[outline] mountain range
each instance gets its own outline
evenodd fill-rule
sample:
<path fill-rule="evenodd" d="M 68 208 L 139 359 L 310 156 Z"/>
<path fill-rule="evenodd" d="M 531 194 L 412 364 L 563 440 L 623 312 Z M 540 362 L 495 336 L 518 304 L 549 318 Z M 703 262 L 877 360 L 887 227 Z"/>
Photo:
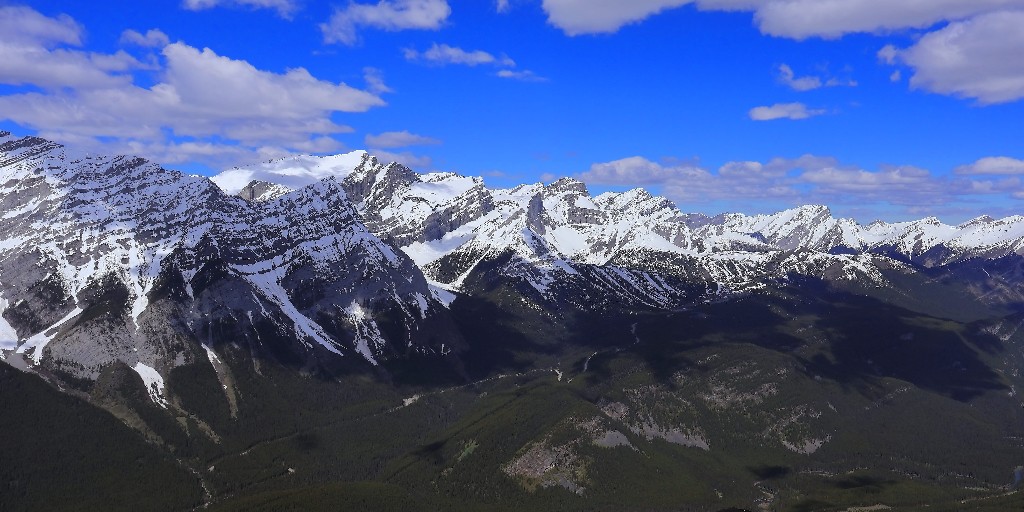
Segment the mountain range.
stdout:
<path fill-rule="evenodd" d="M 1024 414 L 1017 393 L 1024 367 L 1024 215 L 946 225 L 936 219 L 863 225 L 814 204 L 767 215 L 683 213 L 673 202 L 640 189 L 592 196 L 583 182 L 571 178 L 504 189 L 488 188 L 483 179 L 440 172 L 421 174 L 361 151 L 327 157 L 297 156 L 225 171 L 211 179 L 174 171 L 137 157 L 83 155 L 51 141 L 0 132 L 0 358 L 19 371 L 1 376 L 39 396 L 37 406 L 59 419 L 69 394 L 107 422 L 112 415 L 181 488 L 163 510 L 205 506 L 246 509 L 287 504 L 309 508 L 309 496 L 382 508 L 515 508 L 697 510 L 741 507 L 795 510 L 842 509 L 849 506 L 1017 503 L 1011 476 L 1024 459 Z M 41 504 L 28 489 L 40 476 L 13 463 L 10 479 L 28 486 L 1 505 L 30 509 Z M 16 429 L 52 429 L 54 420 L 9 418 Z M 954 424 L 942 433 L 927 425 L 937 417 Z M 675 478 L 691 478 L 698 483 L 672 488 Z M 636 479 L 635 490 L 610 491 Z M 50 387 L 23 383 L 41 377 Z"/>

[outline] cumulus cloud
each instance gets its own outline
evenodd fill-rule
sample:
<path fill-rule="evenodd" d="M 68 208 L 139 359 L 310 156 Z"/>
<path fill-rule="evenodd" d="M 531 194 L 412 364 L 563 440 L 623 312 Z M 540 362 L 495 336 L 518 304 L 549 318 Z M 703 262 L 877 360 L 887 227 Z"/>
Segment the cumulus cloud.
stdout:
<path fill-rule="evenodd" d="M 755 19 L 762 32 L 766 34 L 797 39 L 805 39 L 810 37 L 837 38 L 850 33 L 868 33 L 909 28 L 927 28 L 943 21 L 958 20 L 1020 4 L 1019 0 L 940 0 L 918 1 L 864 0 L 768 0 L 760 2 L 746 2 L 755 12 Z M 711 9 L 721 7 L 722 2 L 715 0 L 701 1 L 701 7 Z"/>
<path fill-rule="evenodd" d="M 884 166 L 878 171 L 869 171 L 862 169 L 833 167 L 810 169 L 801 174 L 800 182 L 815 185 L 815 193 L 825 197 L 838 198 L 858 197 L 860 201 L 887 202 L 894 204 L 939 204 L 953 192 L 949 187 L 949 183 L 932 175 L 929 171 L 911 166 Z"/>
<path fill-rule="evenodd" d="M 549 23 L 561 29 L 568 35 L 607 33 L 615 32 L 624 25 L 641 21 L 661 11 L 691 3 L 692 0 L 633 0 L 629 1 L 613 0 L 544 0 L 542 6 L 548 17 Z"/>
<path fill-rule="evenodd" d="M 1013 101 L 1024 97 L 1024 60 L 1020 59 L 1024 51 L 1024 10 L 984 14 L 965 21 L 952 23 L 939 30 L 926 34 L 910 47 L 900 50 L 887 45 L 879 54 L 884 60 L 905 64 L 914 70 L 910 80 L 911 87 L 937 93 L 976 99 L 980 104 L 992 104 Z"/>
<path fill-rule="evenodd" d="M 411 29 L 424 30 L 439 30 L 451 13 L 447 0 L 381 0 L 375 4 L 349 3 L 345 8 L 337 8 L 327 22 L 320 25 L 326 43 L 339 43 L 353 46 L 358 40 L 358 30 L 362 27 L 372 28 L 389 31 L 398 31 Z"/>
<path fill-rule="evenodd" d="M 427 156 L 416 155 L 410 152 L 401 152 L 397 153 L 388 151 L 381 149 L 370 149 L 369 153 L 373 155 L 379 160 L 385 162 L 397 162 L 413 169 L 422 170 L 430 168 L 433 164 L 431 158 Z"/>
<path fill-rule="evenodd" d="M 394 131 L 390 132 L 386 132 L 376 135 L 367 135 L 365 138 L 366 145 L 370 147 L 381 148 L 385 149 L 429 145 L 436 145 L 441 144 L 440 140 L 433 138 L 414 134 L 407 131 Z"/>
<path fill-rule="evenodd" d="M 793 206 L 801 204 L 829 204 L 849 210 L 868 211 L 896 207 L 908 213 L 946 212 L 953 208 L 962 208 L 978 198 L 1001 196 L 1008 198 L 1024 190 L 1019 177 L 997 180 L 975 180 L 938 175 L 927 170 L 911 166 L 881 166 L 875 171 L 843 164 L 831 157 L 805 155 L 798 158 L 776 158 L 767 162 L 745 161 L 728 162 L 714 171 L 691 164 L 668 164 L 655 162 L 642 157 L 632 157 L 594 165 L 578 177 L 589 183 L 627 187 L 648 186 L 681 204 L 701 205 L 729 203 L 748 210 L 757 205 Z"/>
<path fill-rule="evenodd" d="M 167 35 L 158 29 L 150 29 L 144 34 L 130 29 L 123 32 L 120 39 L 121 44 L 126 44 L 135 45 L 143 47 L 161 47 L 166 46 L 170 42 Z"/>
<path fill-rule="evenodd" d="M 707 172 L 694 166 L 674 167 L 667 167 L 639 156 L 635 156 L 609 162 L 593 164 L 589 170 L 581 175 L 583 179 L 591 183 L 617 185 L 645 185 L 662 184 L 680 178 L 691 177 L 695 174 Z"/>
<path fill-rule="evenodd" d="M 716 173 L 692 164 L 667 165 L 651 161 L 642 157 L 631 157 L 611 162 L 595 164 L 588 171 L 581 174 L 580 178 L 589 183 L 623 186 L 653 186 L 674 200 L 693 203 L 707 203 L 724 200 L 762 199 L 794 197 L 799 193 L 785 181 L 786 170 L 775 164 L 763 164 L 756 162 L 731 162 L 721 167 Z"/>
<path fill-rule="evenodd" d="M 278 73 L 261 70 L 247 62 L 222 56 L 209 49 L 198 49 L 181 42 L 166 45 L 155 60 L 157 82 L 148 88 L 135 85 L 132 70 L 148 69 L 126 53 L 98 54 L 57 46 L 55 42 L 76 43 L 74 22 L 63 18 L 49 18 L 48 26 L 69 29 L 64 32 L 38 30 L 42 23 L 26 25 L 27 35 L 16 31 L 0 33 L 0 84 L 35 86 L 41 90 L 22 91 L 0 96 L 0 117 L 57 139 L 112 152 L 128 151 L 169 163 L 194 159 L 219 166 L 236 159 L 299 151 L 317 151 L 339 147 L 331 135 L 353 131 L 333 120 L 336 113 L 362 112 L 385 104 L 378 94 L 318 79 L 301 67 Z M 27 18 L 37 20 L 41 15 L 32 11 Z"/>
<path fill-rule="evenodd" d="M 1024 160 L 1017 159 L 1009 157 L 987 157 L 978 160 L 972 164 L 961 166 L 955 169 L 955 173 L 961 175 L 1024 175 Z"/>
<path fill-rule="evenodd" d="M 821 77 L 812 75 L 797 77 L 792 68 L 787 64 L 781 64 L 778 68 L 778 79 L 780 83 L 798 92 L 804 92 L 821 88 L 822 87 L 837 87 L 841 86 L 850 87 L 858 86 L 857 82 L 851 79 L 832 77 L 825 79 Z"/>
<path fill-rule="evenodd" d="M 434 43 L 430 48 L 421 52 L 411 48 L 403 49 L 403 54 L 406 60 L 421 62 L 438 65 L 447 65 L 451 64 L 472 66 L 483 65 L 494 65 L 508 67 L 513 67 L 517 64 L 510 58 L 503 55 L 499 57 L 485 51 L 479 50 L 468 51 L 460 48 L 447 45 Z"/>
<path fill-rule="evenodd" d="M 837 38 L 850 33 L 869 33 L 910 28 L 924 29 L 945 21 L 955 21 L 1011 7 L 1021 7 L 1021 0 L 940 0 L 918 1 L 866 0 L 636 0 L 629 2 L 613 0 L 544 0 L 543 7 L 548 16 L 549 22 L 571 35 L 615 32 L 624 25 L 641 21 L 651 16 L 666 10 L 692 4 L 703 10 L 754 12 L 754 21 L 764 34 L 801 40 L 811 37 Z"/>
<path fill-rule="evenodd" d="M 808 91 L 820 88 L 823 84 L 821 77 L 813 76 L 796 77 L 794 72 L 790 66 L 786 64 L 781 64 L 778 69 L 779 73 L 779 81 L 792 89 L 798 91 Z"/>
<path fill-rule="evenodd" d="M 45 89 L 113 87 L 131 82 L 131 77 L 122 72 L 149 67 L 123 51 L 112 54 L 87 52 L 62 46 L 80 47 L 83 29 L 72 19 L 64 14 L 53 18 L 47 17 L 27 7 L 0 7 L 0 84 L 15 85 L 34 85 Z"/>
<path fill-rule="evenodd" d="M 923 0 L 903 1 L 881 0 L 640 0 L 628 2 L 613 0 L 543 0 L 543 7 L 550 23 L 570 35 L 613 33 L 625 25 L 638 22 L 663 11 L 691 4 L 702 10 L 752 12 L 755 23 L 763 34 L 800 40 L 815 37 L 833 40 L 852 33 L 883 33 L 900 30 L 919 30 L 923 35 L 915 44 L 903 50 L 887 45 L 878 56 L 889 64 L 900 63 L 912 67 L 911 87 L 937 93 L 975 99 L 981 104 L 1003 103 L 1024 98 L 1024 61 L 1017 58 L 1024 50 L 1024 0 Z M 856 85 L 855 81 L 834 79 L 824 81 L 815 77 L 797 77 L 788 69 L 780 69 L 780 80 L 796 90 L 810 90 L 825 85 Z M 903 76 L 893 72 L 894 82 Z"/>
<path fill-rule="evenodd" d="M 280 74 L 259 70 L 247 62 L 218 55 L 208 48 L 202 50 L 180 43 L 174 43 L 162 50 L 167 62 L 165 73 L 166 83 L 157 85 L 153 89 L 171 87 L 180 102 L 176 104 L 187 109 L 215 115 L 263 117 L 273 118 L 283 114 L 292 118 L 307 118 L 327 112 L 362 112 L 384 103 L 379 97 L 343 84 L 335 84 L 317 79 L 303 68 L 296 68 Z"/>
<path fill-rule="evenodd" d="M 81 46 L 83 29 L 76 21 L 66 14 L 61 14 L 53 18 L 45 16 L 29 7 L 19 6 L 1 6 L 0 11 L 0 41 L 10 44 L 37 45 L 47 47 L 59 44 L 64 44 L 76 46 Z"/>
<path fill-rule="evenodd" d="M 364 80 L 368 91 L 373 94 L 377 95 L 394 92 L 394 90 L 387 85 L 384 80 L 383 73 L 380 69 L 372 67 L 363 67 Z"/>
<path fill-rule="evenodd" d="M 769 106 L 761 106 L 753 108 L 748 112 L 750 119 L 757 121 L 766 121 L 782 119 L 797 120 L 802 120 L 824 114 L 826 110 L 814 109 L 810 109 L 803 103 L 795 102 L 797 103 L 780 103 Z"/>
<path fill-rule="evenodd" d="M 220 6 L 237 7 L 244 7 L 256 9 L 271 9 L 276 10 L 282 17 L 289 17 L 294 13 L 297 8 L 296 0 L 183 0 L 182 6 L 189 10 L 204 10 Z"/>

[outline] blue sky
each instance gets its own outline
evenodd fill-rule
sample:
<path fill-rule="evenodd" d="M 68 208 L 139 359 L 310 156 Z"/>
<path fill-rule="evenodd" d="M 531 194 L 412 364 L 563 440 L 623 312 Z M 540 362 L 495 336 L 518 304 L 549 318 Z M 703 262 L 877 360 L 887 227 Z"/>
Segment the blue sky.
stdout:
<path fill-rule="evenodd" d="M 571 175 L 585 180 L 593 192 L 642 186 L 673 199 L 683 211 L 759 213 L 807 203 L 827 203 L 836 215 L 893 221 L 933 215 L 954 223 L 982 214 L 1001 216 L 1019 213 L 1024 193 L 1024 0 L 504 0 L 365 0 L 326 2 L 307 0 L 169 0 L 82 2 L 0 2 L 0 129 L 43 136 L 94 151 L 141 154 L 173 168 L 205 173 L 294 153 L 336 153 L 362 148 L 421 170 L 441 170 L 484 176 L 489 185 L 505 186 Z"/>

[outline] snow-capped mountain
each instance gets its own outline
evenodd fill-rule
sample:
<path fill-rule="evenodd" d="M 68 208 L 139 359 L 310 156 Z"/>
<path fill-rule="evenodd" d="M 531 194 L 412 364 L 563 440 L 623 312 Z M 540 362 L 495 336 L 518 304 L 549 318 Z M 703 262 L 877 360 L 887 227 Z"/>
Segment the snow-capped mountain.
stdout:
<path fill-rule="evenodd" d="M 73 156 L 63 146 L 37 138 L 16 138 L 4 132 L 0 136 L 0 319 L 0 337 L 8 358 L 22 358 L 40 370 L 93 381 L 108 364 L 119 361 L 133 368 L 159 394 L 163 374 L 196 358 L 214 358 L 227 344 L 301 366 L 330 359 L 364 360 L 373 366 L 395 357 L 446 352 L 459 345 L 459 335 L 412 260 L 365 228 L 338 181 L 329 179 L 289 192 L 271 184 L 259 189 L 259 202 L 225 194 L 208 178 L 185 175 L 135 157 Z M 379 325 L 383 314 L 389 325 Z"/>
<path fill-rule="evenodd" d="M 16 455 L 12 497 L 45 494 L 51 486 L 19 484 L 50 471 L 65 481 L 65 461 L 125 450 L 129 436 L 179 470 L 196 506 L 250 508 L 261 504 L 338 508 L 378 492 L 389 504 L 422 501 L 423 509 L 459 509 L 465 488 L 487 499 L 478 509 L 514 503 L 545 507 L 553 497 L 572 508 L 601 508 L 603 496 L 621 497 L 623 471 L 655 483 L 610 507 L 630 507 L 656 495 L 653 507 L 678 506 L 677 495 L 657 495 L 717 459 L 716 482 L 733 481 L 728 491 L 755 505 L 771 486 L 821 480 L 785 499 L 803 499 L 866 475 L 903 480 L 963 502 L 964 488 L 994 499 L 1013 496 L 1004 482 L 1024 452 L 1019 440 L 1024 330 L 1024 217 L 978 218 L 954 227 L 934 219 L 865 225 L 834 217 L 825 206 L 805 206 L 765 216 L 684 214 L 673 202 L 640 189 L 592 196 L 584 183 L 570 178 L 497 190 L 481 179 L 440 172 L 421 174 L 362 152 L 326 157 L 295 157 L 227 171 L 212 179 L 175 172 L 139 158 L 82 155 L 43 139 L 0 133 L 0 360 L 33 375 L 0 364 L 9 452 Z M 138 472 L 157 459 L 131 449 L 115 466 Z M 105 489 L 124 485 L 93 463 L 81 471 Z M 718 482 L 697 491 L 710 506 L 724 506 Z M 78 450 L 55 425 L 79 430 L 89 450 Z M 162 495 L 143 495 L 140 502 L 164 504 Z M 39 375 L 70 397 L 38 384 Z"/>
<path fill-rule="evenodd" d="M 227 172 L 214 180 L 222 184 L 255 179 L 285 183 L 307 177 L 336 176 L 371 231 L 394 242 L 419 265 L 429 279 L 450 291 L 475 292 L 466 282 L 491 273 L 493 280 L 519 283 L 550 300 L 565 300 L 589 307 L 610 303 L 669 309 L 731 292 L 760 288 L 791 273 L 884 286 L 886 271 L 912 272 L 910 266 L 939 267 L 977 258 L 996 258 L 1024 252 L 1024 216 L 996 220 L 984 216 L 958 226 L 945 225 L 933 218 L 913 222 L 860 224 L 850 219 L 835 219 L 826 206 L 805 206 L 769 215 L 726 214 L 711 218 L 698 214 L 684 214 L 672 202 L 639 189 L 591 197 L 584 183 L 567 177 L 546 185 L 537 183 L 508 189 L 487 189 L 482 180 L 449 173 L 418 174 L 396 163 L 384 164 L 362 151 L 328 158 L 298 157 Z M 243 198 L 260 195 L 242 192 Z"/>
<path fill-rule="evenodd" d="M 572 178 L 505 189 L 487 189 L 482 179 L 447 173 L 418 174 L 397 163 L 384 164 L 364 151 L 328 157 L 294 157 L 227 171 L 211 179 L 174 172 L 136 157 L 73 156 L 60 145 L 37 138 L 16 138 L 5 132 L 0 145 L 0 348 L 41 368 L 78 378 L 95 379 L 110 362 L 124 362 L 149 382 L 176 365 L 214 354 L 223 343 L 243 344 L 297 364 L 351 354 L 373 366 L 394 357 L 450 353 L 462 340 L 447 311 L 457 294 L 481 295 L 503 287 L 512 289 L 540 309 L 556 313 L 563 306 L 589 311 L 619 308 L 669 310 L 772 286 L 794 274 L 876 287 L 888 286 L 892 276 L 1024 253 L 1024 216 L 996 220 L 984 217 L 953 227 L 931 218 L 913 222 L 859 224 L 853 220 L 833 218 L 826 206 L 806 206 L 769 215 L 728 214 L 715 217 L 683 213 L 670 201 L 640 189 L 591 196 L 585 184 Z M 1002 288 L 999 297 L 1018 296 Z"/>

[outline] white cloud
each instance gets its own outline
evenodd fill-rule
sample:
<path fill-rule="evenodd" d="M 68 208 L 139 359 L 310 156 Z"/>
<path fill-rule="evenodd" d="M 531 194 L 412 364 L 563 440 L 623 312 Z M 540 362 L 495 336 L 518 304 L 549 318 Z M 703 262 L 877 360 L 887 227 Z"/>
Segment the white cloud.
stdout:
<path fill-rule="evenodd" d="M 878 59 L 890 65 L 895 63 L 899 52 L 894 45 L 889 44 L 880 49 L 877 53 Z"/>
<path fill-rule="evenodd" d="M 986 157 L 968 165 L 961 166 L 955 169 L 956 174 L 965 175 L 1024 175 L 1024 160 L 1017 159 L 1009 157 Z"/>
<path fill-rule="evenodd" d="M 280 15 L 284 17 L 290 17 L 297 9 L 297 4 L 296 0 L 183 0 L 183 7 L 190 10 L 203 10 L 221 6 L 238 6 L 256 9 L 272 9 L 277 10 Z"/>
<path fill-rule="evenodd" d="M 47 17 L 29 7 L 17 6 L 5 6 L 0 8 L 0 41 L 10 44 L 22 44 L 49 47 L 58 44 L 64 44 L 78 46 L 82 43 L 82 27 L 74 20 L 66 14 L 61 14 L 54 18 Z"/>
<path fill-rule="evenodd" d="M 822 87 L 855 87 L 859 84 L 854 80 L 847 78 L 830 77 L 826 78 L 812 75 L 797 77 L 791 67 L 787 64 L 781 64 L 778 69 L 778 76 L 779 82 L 796 91 L 803 92 L 818 89 Z M 827 69 L 824 74 L 828 76 Z"/>
<path fill-rule="evenodd" d="M 794 72 L 790 66 L 782 63 L 779 67 L 779 78 L 780 82 L 794 90 L 803 92 L 820 88 L 823 84 L 821 78 L 814 76 L 806 76 L 797 78 Z"/>
<path fill-rule="evenodd" d="M 589 183 L 624 186 L 646 185 L 660 188 L 664 194 L 675 200 L 692 203 L 707 203 L 725 200 L 762 199 L 775 199 L 795 197 L 799 194 L 785 178 L 787 170 L 776 162 L 767 164 L 755 162 L 731 162 L 723 166 L 715 173 L 692 164 L 672 165 L 663 165 L 641 157 L 632 157 L 611 162 L 591 165 L 590 170 L 581 174 L 580 178 Z"/>
<path fill-rule="evenodd" d="M 123 51 L 112 54 L 103 54 L 65 48 L 60 46 L 80 46 L 83 28 L 67 15 L 60 15 L 54 18 L 47 17 L 27 7 L 0 7 L 0 84 L 15 85 L 34 85 L 45 89 L 110 87 L 130 83 L 131 77 L 122 72 L 149 67 Z"/>
<path fill-rule="evenodd" d="M 628 1 L 616 0 L 543 0 L 543 9 L 547 13 L 549 23 L 561 29 L 568 35 L 573 35 L 615 32 L 624 25 L 641 21 L 652 15 L 667 9 L 684 5 L 689 3 L 693 0 L 632 0 Z"/>
<path fill-rule="evenodd" d="M 976 99 L 981 104 L 1004 103 L 1024 98 L 1024 61 L 1020 57 L 1024 52 L 1024 10 L 985 14 L 965 21 L 952 23 L 942 29 L 926 34 L 913 45 L 904 50 L 883 49 L 883 58 L 904 63 L 915 71 L 910 80 L 911 87 L 943 94 Z"/>
<path fill-rule="evenodd" d="M 707 11 L 744 11 L 753 13 L 755 23 L 764 34 L 800 40 L 815 37 L 832 39 L 853 33 L 882 33 L 908 29 L 927 32 L 913 45 L 903 51 L 888 45 L 879 52 L 879 58 L 890 64 L 900 62 L 912 68 L 911 87 L 948 95 L 977 99 L 980 104 L 1004 103 L 1024 98 L 1024 60 L 1018 58 L 1024 50 L 1024 0 L 641 0 L 626 2 L 615 0 L 543 0 L 543 7 L 551 24 L 571 35 L 617 32 L 624 25 L 641 21 L 660 12 L 690 4 Z M 815 77 L 796 77 L 790 69 L 780 69 L 782 82 L 797 90 L 810 90 L 821 86 L 856 85 L 852 80 L 831 79 L 823 82 Z"/>
<path fill-rule="evenodd" d="M 767 0 L 755 3 L 755 19 L 762 33 L 801 40 L 811 37 L 837 38 L 849 33 L 868 33 L 909 28 L 927 28 L 943 21 L 958 20 L 1004 8 L 1021 5 L 1020 0 L 912 0 L 904 1 L 882 0 Z M 700 3 L 703 8 L 716 8 L 721 2 L 714 0 L 705 0 Z"/>
<path fill-rule="evenodd" d="M 373 67 L 364 67 L 363 70 L 365 83 L 369 92 L 376 95 L 395 92 L 394 90 L 387 85 L 384 80 L 382 71 Z"/>
<path fill-rule="evenodd" d="M 320 25 L 326 43 L 355 44 L 358 40 L 357 30 L 361 27 L 366 27 L 389 31 L 398 31 L 411 29 L 424 30 L 438 30 L 450 15 L 451 10 L 446 0 L 381 0 L 375 4 L 350 3 L 344 8 L 337 8 L 327 22 Z"/>
<path fill-rule="evenodd" d="M 403 50 L 403 54 L 406 60 L 424 62 L 439 65 L 445 65 L 452 64 L 472 66 L 483 65 L 494 65 L 508 67 L 513 67 L 517 64 L 507 56 L 498 57 L 490 53 L 480 50 L 469 51 L 444 44 L 439 45 L 435 43 L 429 48 L 421 52 L 410 48 Z"/>
<path fill-rule="evenodd" d="M 426 169 L 432 167 L 432 158 L 425 156 L 421 156 L 406 152 L 395 153 L 380 149 L 370 149 L 369 153 L 373 155 L 379 160 L 385 162 L 398 162 L 410 168 L 420 170 Z"/>
<path fill-rule="evenodd" d="M 508 0 L 496 0 L 496 8 L 497 12 L 502 13 L 508 12 L 511 8 L 510 1 Z"/>
<path fill-rule="evenodd" d="M 538 75 L 530 70 L 510 70 L 507 69 L 496 72 L 497 77 L 528 82 L 546 82 L 547 78 Z"/>
<path fill-rule="evenodd" d="M 593 164 L 589 170 L 580 176 L 585 180 L 592 183 L 618 185 L 643 185 L 662 184 L 677 179 L 707 172 L 694 166 L 676 167 L 667 167 L 639 156 L 635 156 L 609 162 Z"/>
<path fill-rule="evenodd" d="M 811 155 L 805 155 L 796 159 L 777 158 L 764 163 L 753 161 L 730 162 L 713 171 L 690 164 L 660 164 L 642 157 L 633 157 L 594 165 L 578 177 L 589 183 L 630 187 L 641 186 L 651 187 L 681 204 L 699 205 L 729 203 L 748 211 L 753 208 L 773 208 L 806 204 L 829 204 L 848 210 L 871 211 L 895 207 L 914 213 L 951 211 L 953 207 L 962 209 L 978 198 L 1000 196 L 1007 198 L 1024 191 L 1019 177 L 995 181 L 982 181 L 936 175 L 926 170 L 911 166 L 885 166 L 872 170 L 841 164 L 834 158 Z"/>
<path fill-rule="evenodd" d="M 877 171 L 868 171 L 863 169 L 831 167 L 806 170 L 800 177 L 802 182 L 817 185 L 817 193 L 828 196 L 855 196 L 869 200 L 883 200 L 902 204 L 932 203 L 943 196 L 942 182 L 936 179 L 929 171 L 911 166 L 902 166 L 898 167 L 886 166 Z"/>
<path fill-rule="evenodd" d="M 397 148 L 413 146 L 434 145 L 441 144 L 440 140 L 433 138 L 414 134 L 407 131 L 396 131 L 392 132 L 385 132 L 378 135 L 367 135 L 365 139 L 366 146 L 380 148 Z"/>
<path fill-rule="evenodd" d="M 826 110 L 814 109 L 809 109 L 805 104 L 797 102 L 798 103 L 781 103 L 768 106 L 761 106 L 751 109 L 748 113 L 750 119 L 757 121 L 766 121 L 782 119 L 797 120 L 802 120 L 824 114 Z"/>
<path fill-rule="evenodd" d="M 1021 0 L 716 0 L 636 0 L 628 2 L 616 0 L 543 0 L 543 7 L 548 16 L 548 21 L 570 35 L 614 32 L 625 25 L 641 21 L 660 12 L 694 3 L 702 10 L 725 11 L 751 11 L 760 30 L 765 34 L 801 40 L 811 37 L 837 38 L 850 33 L 873 33 L 910 28 L 924 29 L 944 21 L 955 21 L 994 11 L 1022 6 Z"/>
<path fill-rule="evenodd" d="M 0 95 L 0 118 L 66 141 L 115 152 L 130 151 L 165 162 L 177 162 L 194 158 L 216 165 L 242 158 L 301 151 L 325 151 L 340 147 L 331 135 L 353 131 L 334 120 L 336 113 L 361 112 L 385 104 L 377 94 L 314 78 L 307 70 L 299 68 L 280 73 L 259 70 L 248 62 L 219 55 L 209 49 L 200 50 L 180 42 L 167 45 L 158 60 L 144 66 L 126 53 L 96 54 L 69 48 L 47 48 L 37 41 L 74 41 L 74 37 L 56 36 L 37 37 L 39 29 L 28 27 L 28 35 L 15 32 L 0 33 L 0 83 L 37 86 L 43 90 Z M 149 67 L 156 65 L 157 83 L 147 88 L 136 85 L 130 70 Z M 74 23 L 60 18 L 50 18 L 52 26 L 71 27 Z"/>
<path fill-rule="evenodd" d="M 164 48 L 163 53 L 167 60 L 165 75 L 166 84 L 159 84 L 152 89 L 170 86 L 183 108 L 200 113 L 237 117 L 272 118 L 283 116 L 290 118 L 309 118 L 328 112 L 362 112 L 385 103 L 377 96 L 345 85 L 318 80 L 303 68 L 296 68 L 280 74 L 259 70 L 247 62 L 218 55 L 208 48 L 200 50 L 178 42 Z"/>
<path fill-rule="evenodd" d="M 8 43 L 0 40 L 0 83 L 11 85 L 35 85 L 45 89 L 72 88 L 92 88 L 111 87 L 127 84 L 132 80 L 130 76 L 113 72 L 146 67 L 126 53 L 120 52 L 111 55 L 93 54 L 74 50 L 58 49 L 52 50 L 39 46 L 26 46 Z"/>
<path fill-rule="evenodd" d="M 166 46 L 170 42 L 167 35 L 158 29 L 150 29 L 144 34 L 130 29 L 123 32 L 120 39 L 121 44 L 130 44 L 145 47 L 161 47 Z"/>

